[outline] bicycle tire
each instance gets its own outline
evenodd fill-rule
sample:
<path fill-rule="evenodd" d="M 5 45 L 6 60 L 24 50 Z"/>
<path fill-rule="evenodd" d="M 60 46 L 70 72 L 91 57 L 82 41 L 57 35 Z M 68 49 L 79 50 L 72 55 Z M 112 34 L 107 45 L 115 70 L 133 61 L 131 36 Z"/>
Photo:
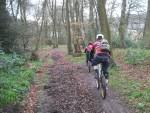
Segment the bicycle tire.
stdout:
<path fill-rule="evenodd" d="M 101 79 L 101 95 L 103 99 L 106 99 L 107 92 L 106 85 L 106 80 L 104 76 L 102 76 Z"/>
<path fill-rule="evenodd" d="M 100 79 L 96 79 L 97 84 L 97 88 L 99 91 L 100 87 Z"/>
<path fill-rule="evenodd" d="M 95 75 L 96 73 L 95 77 L 96 75 L 96 84 L 98 90 L 100 87 L 100 79 L 98 75 L 99 75 L 99 73 L 97 69 Z"/>
<path fill-rule="evenodd" d="M 89 60 L 88 63 L 88 71 L 91 72 L 91 65 Z"/>

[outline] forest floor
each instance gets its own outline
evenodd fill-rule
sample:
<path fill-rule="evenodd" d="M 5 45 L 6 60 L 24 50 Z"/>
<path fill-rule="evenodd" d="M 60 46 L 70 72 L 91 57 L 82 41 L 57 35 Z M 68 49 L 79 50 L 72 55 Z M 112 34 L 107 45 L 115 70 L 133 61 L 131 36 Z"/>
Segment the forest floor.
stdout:
<path fill-rule="evenodd" d="M 125 58 L 119 57 L 118 57 L 114 59 L 116 60 L 115 61 L 118 65 L 120 67 L 121 75 L 128 77 L 130 79 L 141 82 L 144 88 L 145 87 L 150 86 L 150 61 L 148 61 L 144 64 L 145 63 L 138 65 L 125 64 L 123 60 Z"/>
<path fill-rule="evenodd" d="M 44 63 L 42 67 L 37 71 L 37 76 L 36 76 L 34 85 L 32 85 L 29 93 L 27 97 L 25 106 L 23 110 L 20 112 L 25 113 L 135 113 L 130 110 L 129 111 L 127 104 L 121 101 L 119 95 L 114 91 L 110 88 L 109 89 L 107 98 L 104 100 L 101 98 L 100 93 L 96 88 L 96 86 L 94 76 L 94 72 L 89 73 L 87 68 L 85 64 L 75 64 L 65 58 L 65 53 L 57 49 L 49 51 L 49 49 L 45 49 L 40 52 L 40 56 Z M 52 59 L 53 61 L 49 60 Z"/>

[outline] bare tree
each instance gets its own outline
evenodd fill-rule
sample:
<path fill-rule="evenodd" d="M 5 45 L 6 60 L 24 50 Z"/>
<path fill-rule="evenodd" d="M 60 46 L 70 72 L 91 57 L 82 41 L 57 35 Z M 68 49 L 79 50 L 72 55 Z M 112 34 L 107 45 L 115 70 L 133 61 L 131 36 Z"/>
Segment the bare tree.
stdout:
<path fill-rule="evenodd" d="M 6 9 L 6 0 L 1 0 L 0 3 L 0 23 L 1 21 L 0 26 L 0 47 L 1 47 L 5 50 L 3 51 L 10 52 L 12 48 L 12 44 L 13 40 L 9 37 L 9 25 L 10 17 L 7 10 Z"/>
<path fill-rule="evenodd" d="M 56 5 L 57 7 L 56 0 L 55 1 L 51 1 L 49 0 L 47 3 L 47 7 L 49 12 L 49 16 L 51 17 L 53 25 L 53 33 L 52 37 L 53 39 L 53 48 L 57 48 L 58 46 L 58 34 L 57 36 L 58 33 L 56 27 L 58 22 L 56 21 L 58 21 L 57 18 L 57 9 Z"/>
<path fill-rule="evenodd" d="M 40 43 L 41 39 L 41 35 L 43 28 L 45 15 L 46 4 L 46 0 L 44 0 L 42 4 L 42 16 L 40 26 L 40 28 L 37 24 L 38 36 L 36 44 L 35 50 L 36 52 L 39 48 Z M 37 23 L 40 19 L 37 15 Z M 39 23 L 38 22 L 38 24 L 39 24 Z"/>
<path fill-rule="evenodd" d="M 101 29 L 101 33 L 104 34 L 104 35 L 111 45 L 111 34 L 109 25 L 106 12 L 105 4 L 105 0 L 97 0 L 98 5 L 97 3 L 98 7 L 98 12 L 100 23 Z"/>
<path fill-rule="evenodd" d="M 145 23 L 144 34 L 144 45 L 146 48 L 150 48 L 150 0 L 148 0 L 148 6 L 146 19 Z"/>
<path fill-rule="evenodd" d="M 125 39 L 125 35 L 124 32 L 125 34 L 126 24 L 126 0 L 122 0 L 122 6 L 121 15 L 119 27 L 119 31 L 120 41 L 121 42 L 120 45 L 122 48 L 125 48 L 125 44 L 124 39 Z"/>
<path fill-rule="evenodd" d="M 20 0 L 16 1 L 17 0 L 10 0 L 11 12 L 13 17 L 16 22 L 17 20 L 17 19 L 19 12 Z M 15 10 L 14 5 L 15 4 L 17 8 Z"/>
<path fill-rule="evenodd" d="M 94 13 L 94 9 L 95 5 L 93 0 L 89 0 L 89 23 L 90 27 L 89 28 L 88 41 L 94 41 L 95 37 L 95 25 L 94 22 L 95 24 Z"/>
<path fill-rule="evenodd" d="M 97 5 L 97 0 L 94 0 L 94 4 L 95 8 L 94 7 L 95 11 L 95 17 L 96 15 L 95 20 L 95 27 L 96 29 L 94 39 L 95 41 L 95 38 L 98 32 L 99 34 L 100 30 L 100 24 L 98 12 L 97 8 L 98 10 Z"/>
<path fill-rule="evenodd" d="M 67 29 L 67 34 L 68 38 L 67 42 L 68 54 L 72 54 L 73 53 L 72 46 L 71 34 L 70 27 L 70 22 L 69 9 L 69 3 L 68 5 L 69 1 L 67 0 L 66 1 L 66 15 Z"/>
<path fill-rule="evenodd" d="M 117 0 L 114 0 L 110 1 L 108 4 L 107 2 L 108 7 L 107 5 L 108 9 L 107 10 L 107 14 L 109 17 L 109 23 L 112 24 L 113 23 L 113 19 L 114 11 L 115 13 L 117 6 L 118 8 L 119 3 L 118 5 Z"/>

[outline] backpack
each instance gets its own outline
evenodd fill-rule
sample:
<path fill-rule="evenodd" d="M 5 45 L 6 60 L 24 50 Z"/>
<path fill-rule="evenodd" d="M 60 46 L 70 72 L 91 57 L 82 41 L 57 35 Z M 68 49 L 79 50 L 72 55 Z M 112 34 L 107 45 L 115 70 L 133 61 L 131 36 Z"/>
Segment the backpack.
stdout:
<path fill-rule="evenodd" d="M 101 49 L 108 50 L 110 50 L 110 46 L 107 40 L 105 39 L 104 38 L 101 42 Z"/>

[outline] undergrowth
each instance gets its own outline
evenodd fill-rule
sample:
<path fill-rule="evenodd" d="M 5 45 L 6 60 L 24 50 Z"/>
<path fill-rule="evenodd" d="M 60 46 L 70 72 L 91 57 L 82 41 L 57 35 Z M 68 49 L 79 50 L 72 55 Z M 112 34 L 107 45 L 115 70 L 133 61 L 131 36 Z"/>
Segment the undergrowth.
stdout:
<path fill-rule="evenodd" d="M 67 59 L 73 63 L 80 64 L 85 64 L 85 54 L 80 55 L 82 56 L 76 57 L 75 57 L 71 55 L 66 56 L 66 60 Z"/>
<path fill-rule="evenodd" d="M 127 51 L 125 57 L 125 63 L 136 65 L 137 64 L 142 64 L 149 63 L 150 59 L 150 50 L 142 49 L 127 49 Z"/>
<path fill-rule="evenodd" d="M 136 110 L 136 113 L 149 113 L 150 111 L 150 89 L 147 85 L 147 87 L 143 86 L 140 82 L 133 80 L 130 79 L 125 77 L 126 76 L 121 75 L 121 74 L 118 69 L 114 68 L 110 70 L 110 84 L 112 88 L 119 92 L 120 92 L 120 93 L 124 98 L 125 99 L 127 100 L 128 104 Z"/>
<path fill-rule="evenodd" d="M 30 69 L 28 65 L 26 65 L 26 60 L 21 56 L 14 53 L 15 54 L 10 54 L 0 53 L 0 108 L 5 106 L 7 105 L 14 104 L 20 102 L 23 98 L 23 97 L 27 92 L 35 74 L 35 70 L 39 67 L 41 63 L 38 61 L 31 62 L 31 67 Z"/>

